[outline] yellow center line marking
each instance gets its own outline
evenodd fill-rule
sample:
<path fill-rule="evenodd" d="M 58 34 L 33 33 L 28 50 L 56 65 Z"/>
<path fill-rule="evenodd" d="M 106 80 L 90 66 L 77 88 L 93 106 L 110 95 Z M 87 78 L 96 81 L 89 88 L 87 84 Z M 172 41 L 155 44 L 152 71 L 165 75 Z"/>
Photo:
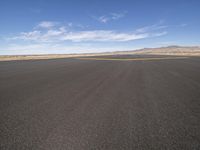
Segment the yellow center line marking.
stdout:
<path fill-rule="evenodd" d="M 77 58 L 75 59 L 86 60 L 101 60 L 116 61 L 143 61 L 148 60 L 146 61 L 157 60 L 163 60 L 178 59 L 185 59 L 189 57 L 168 57 L 154 58 L 126 58 L 128 59 L 124 58 L 96 58 L 92 57 L 94 58 Z"/>

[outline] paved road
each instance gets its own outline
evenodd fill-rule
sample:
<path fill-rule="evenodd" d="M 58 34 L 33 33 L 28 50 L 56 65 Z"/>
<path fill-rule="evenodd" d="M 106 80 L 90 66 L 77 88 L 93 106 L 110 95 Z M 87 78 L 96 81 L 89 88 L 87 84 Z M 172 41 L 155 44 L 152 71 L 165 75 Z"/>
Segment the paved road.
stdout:
<path fill-rule="evenodd" d="M 27 150 L 31 149 L 36 150 L 200 150 L 200 58 L 185 58 L 183 59 L 143 60 L 122 61 L 118 60 L 95 60 L 65 59 L 25 61 L 0 62 L 0 150 Z M 145 56 L 120 56 L 120 59 L 131 58 L 142 58 Z M 118 58 L 116 55 L 108 58 Z"/>

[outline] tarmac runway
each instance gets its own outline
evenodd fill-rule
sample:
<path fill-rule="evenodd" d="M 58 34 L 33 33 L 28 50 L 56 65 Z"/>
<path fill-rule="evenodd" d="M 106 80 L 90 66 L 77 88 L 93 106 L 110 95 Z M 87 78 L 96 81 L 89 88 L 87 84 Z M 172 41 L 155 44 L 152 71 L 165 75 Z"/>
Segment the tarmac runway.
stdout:
<path fill-rule="evenodd" d="M 0 62 L 0 149 L 3 150 L 200 150 L 200 57 L 152 56 L 136 56 L 126 55 L 124 56 L 107 56 L 83 58 L 74 58 L 43 60 L 16 61 Z"/>

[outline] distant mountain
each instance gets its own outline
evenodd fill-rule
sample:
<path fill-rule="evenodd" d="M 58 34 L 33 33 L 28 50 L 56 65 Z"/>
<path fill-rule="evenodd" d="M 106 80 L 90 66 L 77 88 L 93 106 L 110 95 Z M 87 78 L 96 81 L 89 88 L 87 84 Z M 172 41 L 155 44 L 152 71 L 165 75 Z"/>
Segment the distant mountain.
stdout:
<path fill-rule="evenodd" d="M 146 48 L 138 50 L 133 51 L 133 54 L 143 54 L 160 55 L 181 55 L 196 56 L 200 56 L 200 47 L 196 46 L 190 47 L 174 46 L 168 46 L 168 47 L 152 48 Z"/>

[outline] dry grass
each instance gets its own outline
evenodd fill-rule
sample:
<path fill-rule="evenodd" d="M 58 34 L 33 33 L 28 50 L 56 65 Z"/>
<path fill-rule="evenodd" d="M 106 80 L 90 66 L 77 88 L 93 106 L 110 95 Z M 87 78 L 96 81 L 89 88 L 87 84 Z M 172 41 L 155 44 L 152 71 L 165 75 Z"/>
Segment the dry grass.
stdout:
<path fill-rule="evenodd" d="M 49 55 L 4 55 L 0 56 L 0 61 L 6 61 L 21 60 L 37 60 L 50 59 L 65 58 L 70 58 L 81 57 L 96 56 L 112 55 L 114 54 L 108 53 L 100 53 L 98 54 L 57 54 L 53 55 L 55 54 Z"/>
<path fill-rule="evenodd" d="M 8 56 L 10 55 L 4 56 L 0 56 L 0 61 L 4 61 L 19 60 L 32 60 L 49 59 L 66 58 L 83 57 L 92 56 L 96 56 L 115 55 L 154 55 L 165 55 L 184 56 L 200 56 L 200 47 L 185 47 L 171 46 L 171 47 L 153 48 L 144 49 L 133 51 L 125 51 L 101 53 L 85 54 L 61 54 L 43 55 L 18 55 Z"/>

